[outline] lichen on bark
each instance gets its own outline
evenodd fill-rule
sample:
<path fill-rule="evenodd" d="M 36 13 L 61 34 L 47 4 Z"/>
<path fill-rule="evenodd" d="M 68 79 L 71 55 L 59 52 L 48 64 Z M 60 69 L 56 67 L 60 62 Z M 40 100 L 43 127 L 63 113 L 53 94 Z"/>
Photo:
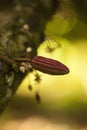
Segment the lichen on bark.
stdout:
<path fill-rule="evenodd" d="M 0 9 L 0 114 L 3 112 L 7 104 L 11 98 L 15 93 L 19 85 L 23 79 L 26 75 L 26 73 L 21 73 L 17 67 L 17 65 L 14 61 L 13 59 L 16 58 L 25 57 L 32 58 L 37 55 L 37 49 L 38 47 L 45 38 L 45 29 L 46 25 L 50 19 L 52 19 L 53 14 L 57 11 L 59 11 L 60 5 L 63 6 L 60 0 L 25 0 L 11 0 L 13 1 L 7 0 L 1 0 Z M 64 1 L 65 3 L 70 0 L 61 0 Z M 61 10 L 60 8 L 60 12 L 61 14 Z"/>
<path fill-rule="evenodd" d="M 0 115 L 1 115 L 5 108 L 7 104 L 11 98 L 15 93 L 18 86 L 22 79 L 23 79 L 24 75 L 23 75 L 16 70 L 14 66 L 15 66 L 14 62 L 10 62 L 10 61 L 6 54 L 5 53 L 4 49 L 0 47 Z"/>
<path fill-rule="evenodd" d="M 25 77 L 26 73 L 24 74 L 18 71 L 17 68 L 16 64 L 13 60 L 13 58 L 22 57 L 27 57 L 31 58 L 35 56 L 37 53 L 37 49 L 41 42 L 43 41 L 44 37 L 44 32 L 45 26 L 47 22 L 50 18 L 56 9 L 59 0 L 52 0 L 48 1 L 38 0 L 39 1 L 33 0 L 29 0 L 31 1 L 25 0 L 17 0 L 19 1 L 14 0 L 10 1 L 11 0 L 1 0 L 0 5 L 0 114 L 3 112 L 7 104 L 11 98 L 15 93 L 19 85 L 24 77 Z M 29 50 L 29 46 L 30 47 L 32 51 L 26 53 L 26 50 Z"/>

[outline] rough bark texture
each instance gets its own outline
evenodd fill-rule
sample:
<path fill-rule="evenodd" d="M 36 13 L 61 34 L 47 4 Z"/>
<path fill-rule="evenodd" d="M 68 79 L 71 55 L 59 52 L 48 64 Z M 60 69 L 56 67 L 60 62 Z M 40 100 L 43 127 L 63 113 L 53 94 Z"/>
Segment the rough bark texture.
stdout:
<path fill-rule="evenodd" d="M 57 11 L 59 11 L 61 16 L 61 14 L 62 14 L 68 17 L 71 16 L 67 14 L 67 15 L 64 13 L 69 13 L 72 6 L 72 5 L 76 6 L 76 9 L 79 15 L 77 16 L 82 16 L 86 8 L 85 6 L 82 10 L 82 5 L 87 5 L 87 1 L 85 0 L 84 0 L 81 2 L 80 3 L 80 7 L 78 6 L 79 0 L 76 1 L 76 3 L 72 0 L 0 0 L 0 114 L 3 112 L 7 104 L 12 97 L 15 93 L 19 85 L 26 74 L 24 74 L 18 71 L 18 69 L 16 65 L 13 61 L 12 58 L 24 57 L 28 56 L 27 57 L 31 58 L 37 54 L 37 49 L 41 42 L 44 38 L 44 32 L 46 23 L 51 19 L 53 14 Z M 32 51 L 27 53 L 26 52 L 26 48 L 28 48 L 28 47 L 32 48 Z M 82 13 L 79 12 L 82 11 Z"/>
<path fill-rule="evenodd" d="M 13 58 L 19 57 L 23 57 L 27 56 L 27 57 L 31 58 L 36 55 L 37 51 L 37 48 L 41 42 L 44 38 L 44 31 L 45 25 L 46 23 L 55 11 L 59 4 L 58 0 L 53 1 L 53 0 L 48 1 L 38 0 L 16 0 L 1 0 L 0 3 L 0 115 L 1 115 L 9 101 L 10 101 L 12 97 L 15 93 L 19 85 L 26 74 L 19 72 L 18 68 L 13 60 Z M 31 46 L 32 50 L 33 51 L 26 53 L 26 48 L 27 48 Z"/>

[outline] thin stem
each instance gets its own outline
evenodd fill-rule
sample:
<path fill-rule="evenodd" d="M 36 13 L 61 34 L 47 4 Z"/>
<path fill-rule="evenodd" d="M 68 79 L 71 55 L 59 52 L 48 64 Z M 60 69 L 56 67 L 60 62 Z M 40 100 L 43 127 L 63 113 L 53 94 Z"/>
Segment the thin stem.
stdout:
<path fill-rule="evenodd" d="M 16 62 L 12 59 L 10 59 L 6 57 L 0 56 L 0 60 L 6 61 L 6 62 L 10 64 L 14 64 Z"/>
<path fill-rule="evenodd" d="M 31 62 L 31 59 L 29 58 L 17 58 L 9 59 L 5 57 L 0 56 L 0 60 L 1 60 L 5 61 L 9 63 L 21 62 L 25 61 L 23 62 Z"/>
<path fill-rule="evenodd" d="M 19 62 L 31 62 L 31 59 L 29 58 L 13 58 L 14 61 Z"/>

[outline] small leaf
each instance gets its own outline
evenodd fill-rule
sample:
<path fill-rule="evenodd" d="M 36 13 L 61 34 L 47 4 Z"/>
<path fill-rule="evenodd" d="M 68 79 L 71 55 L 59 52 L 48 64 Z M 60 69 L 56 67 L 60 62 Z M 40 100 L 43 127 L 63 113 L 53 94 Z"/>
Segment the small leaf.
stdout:
<path fill-rule="evenodd" d="M 47 74 L 54 75 L 62 75 L 70 73 L 69 72 L 69 70 L 65 65 L 58 61 L 48 58 L 47 58 L 40 56 L 36 56 L 32 59 L 31 64 L 34 69 L 35 69 Z"/>

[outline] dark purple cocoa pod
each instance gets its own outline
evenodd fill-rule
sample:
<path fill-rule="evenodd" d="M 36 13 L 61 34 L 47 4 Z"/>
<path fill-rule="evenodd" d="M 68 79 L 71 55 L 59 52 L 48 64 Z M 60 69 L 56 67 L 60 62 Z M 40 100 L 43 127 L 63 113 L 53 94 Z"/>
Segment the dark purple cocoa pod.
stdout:
<path fill-rule="evenodd" d="M 54 75 L 62 75 L 70 73 L 69 72 L 69 70 L 65 65 L 58 61 L 54 60 L 50 58 L 46 58 L 42 56 L 36 56 L 31 60 L 31 64 L 33 68 L 47 74 Z"/>

